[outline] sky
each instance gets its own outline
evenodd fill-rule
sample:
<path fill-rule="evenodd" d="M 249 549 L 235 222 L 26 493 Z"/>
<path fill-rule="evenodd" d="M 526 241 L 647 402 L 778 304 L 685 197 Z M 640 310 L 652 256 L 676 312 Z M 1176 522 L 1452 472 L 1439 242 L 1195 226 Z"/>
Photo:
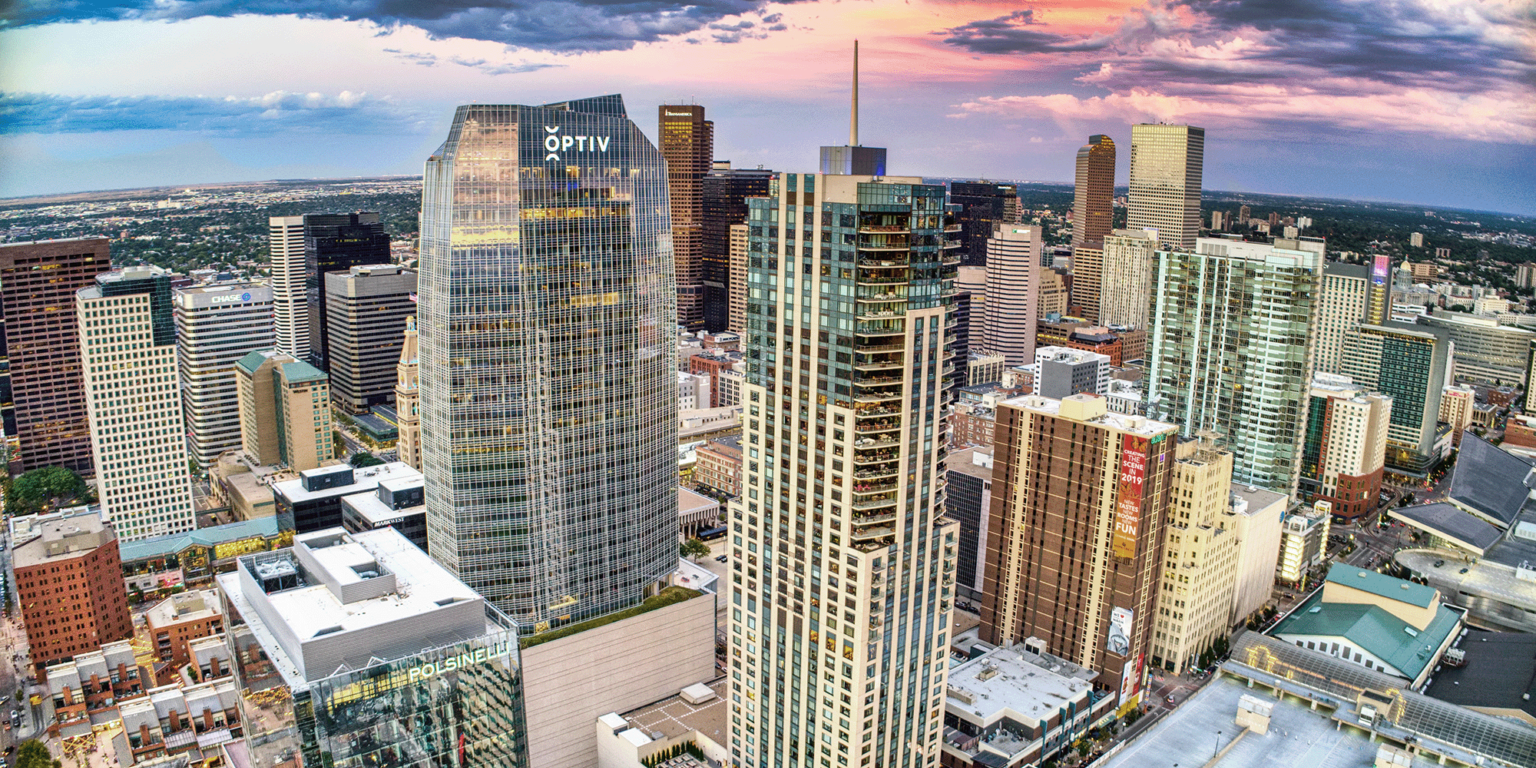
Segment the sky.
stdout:
<path fill-rule="evenodd" d="M 619 92 L 638 126 L 654 139 L 658 104 L 702 104 L 715 124 L 715 156 L 739 166 L 814 171 L 818 145 L 847 143 L 852 44 L 860 40 L 860 141 L 889 149 L 892 174 L 1071 182 L 1076 151 L 1091 134 L 1109 134 L 1118 146 L 1118 184 L 1128 181 L 1130 125 L 1161 120 L 1206 128 L 1204 187 L 1215 190 L 1382 200 L 1536 215 L 1536 0 L 1089 0 L 1031 3 L 954 0 L 694 0 L 173 0 L 0 0 L 0 197 L 211 182 L 420 173 L 426 157 L 445 137 L 454 106 L 467 103 L 545 103 Z"/>

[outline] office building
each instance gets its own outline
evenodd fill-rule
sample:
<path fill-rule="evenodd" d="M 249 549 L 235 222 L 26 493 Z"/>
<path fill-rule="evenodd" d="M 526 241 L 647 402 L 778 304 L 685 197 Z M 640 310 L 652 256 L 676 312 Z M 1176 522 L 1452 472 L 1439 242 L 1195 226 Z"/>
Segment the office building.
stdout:
<path fill-rule="evenodd" d="M 1101 247 L 1082 246 L 1074 250 L 1071 262 L 1071 273 L 1070 311 L 1093 324 L 1098 324 L 1104 286 L 1104 253 Z"/>
<path fill-rule="evenodd" d="M 1003 377 L 1004 370 L 1008 367 L 1005 356 L 1000 354 L 975 354 L 969 356 L 966 366 L 966 378 L 963 382 L 963 386 L 975 386 L 1000 382 Z M 1039 350 L 1035 350 L 1038 357 Z"/>
<path fill-rule="evenodd" d="M 130 267 L 96 276 L 96 284 L 76 292 L 76 305 L 92 445 L 96 459 L 99 496 L 104 512 L 113 520 L 118 535 L 127 541 L 191 530 L 195 525 L 185 423 L 178 372 L 170 280 L 163 270 L 153 267 Z"/>
<path fill-rule="evenodd" d="M 332 400 L 339 409 L 352 414 L 366 413 L 373 406 L 391 402 L 406 321 L 416 310 L 417 272 L 394 265 L 355 266 L 325 274 L 325 294 L 330 388 Z"/>
<path fill-rule="evenodd" d="M 1299 589 L 1305 589 L 1311 577 L 1312 569 L 1324 562 L 1331 525 L 1331 504 L 1325 500 L 1299 505 L 1286 514 L 1282 522 L 1281 545 L 1275 576 L 1276 580 Z"/>
<path fill-rule="evenodd" d="M 202 469 L 213 466 L 221 454 L 241 447 L 240 416 L 234 364 L 250 352 L 274 348 L 272 290 L 264 283 L 222 282 L 174 290 L 173 297 L 179 377 L 190 455 Z"/>
<path fill-rule="evenodd" d="M 1061 399 L 1074 394 L 1088 394 L 1105 395 L 1109 387 L 1112 367 L 1108 356 L 1084 350 L 1061 347 L 1042 347 L 1035 350 L 1033 393 L 1052 399 Z"/>
<path fill-rule="evenodd" d="M 1018 208 L 1017 187 L 1012 185 L 983 182 L 955 182 L 950 185 L 949 203 L 961 206 L 955 217 L 961 227 L 961 264 L 967 266 L 986 266 L 988 249 L 987 242 L 998 228 L 1017 224 L 1017 217 L 1011 214 Z"/>
<path fill-rule="evenodd" d="M 1144 331 L 1148 326 L 1148 314 L 1152 301 L 1151 290 L 1154 256 L 1158 243 L 1156 235 L 1145 231 L 1117 229 L 1102 239 L 1101 272 L 1101 288 L 1096 315 L 1098 323 L 1103 325 Z"/>
<path fill-rule="evenodd" d="M 1459 448 L 1462 440 L 1462 433 L 1471 426 L 1473 413 L 1477 402 L 1477 390 L 1465 385 L 1452 385 L 1444 388 L 1441 393 L 1438 420 L 1449 426 L 1453 447 Z"/>
<path fill-rule="evenodd" d="M 422 485 L 422 474 L 401 462 L 390 462 L 385 464 L 359 468 L 338 464 L 300 471 L 299 478 L 272 482 L 276 514 L 282 526 L 303 534 L 343 525 L 343 498 L 357 494 L 374 493 L 380 484 L 389 481 L 399 481 L 406 487 Z"/>
<path fill-rule="evenodd" d="M 304 216 L 304 293 L 310 344 L 308 355 L 295 355 L 324 371 L 329 371 L 329 315 L 326 297 L 326 276 L 334 272 L 347 272 L 355 266 L 390 264 L 391 259 L 389 235 L 385 231 L 379 214 L 370 211 L 344 214 L 311 214 Z"/>
<path fill-rule="evenodd" d="M 733 558 L 748 565 L 733 575 L 730 632 L 732 686 L 731 759 L 746 766 L 870 765 L 889 766 L 936 765 L 941 734 L 957 524 L 943 520 L 944 405 L 959 227 L 945 207 L 944 188 L 910 177 L 782 174 L 769 197 L 751 200 L 750 224 L 766 230 L 751 241 L 754 255 L 747 333 L 748 384 L 744 387 L 745 503 L 732 509 Z M 795 220 L 811 232 L 829 231 L 829 241 L 815 237 L 779 257 L 776 242 L 797 242 Z M 880 696 L 876 690 L 907 692 L 902 696 Z M 796 360 L 822 359 L 821 369 Z M 816 207 L 798 204 L 814 194 Z M 826 272 L 820 280 L 797 279 Z"/>
<path fill-rule="evenodd" d="M 1137 699 L 1151 652 L 1165 536 L 1173 479 L 1176 426 L 1108 411 L 1103 397 L 1079 394 L 1060 400 L 1028 395 L 999 404 L 993 472 L 995 482 L 988 531 L 988 570 L 981 615 L 981 639 L 997 645 L 1038 639 L 1049 652 L 1098 673 L 1096 688 L 1110 692 L 1122 706 Z"/>
<path fill-rule="evenodd" d="M 1234 455 L 1234 482 L 1255 485 L 1288 494 L 1294 491 L 1299 469 L 1319 286 L 1322 275 L 1324 243 L 1320 240 L 1277 241 L 1272 245 L 1202 237 L 1195 251 L 1157 251 L 1150 335 L 1152 350 L 1148 374 L 1149 414 L 1178 424 L 1186 436 L 1209 430 L 1223 436 Z"/>
<path fill-rule="evenodd" d="M 35 674 L 40 676 L 45 668 L 112 642 L 132 638 L 133 626 L 123 581 L 117 536 L 98 512 L 88 512 L 41 521 L 31 540 L 16 543 L 13 552 L 16 600 L 26 629 L 28 652 Z"/>
<path fill-rule="evenodd" d="M 310 345 L 310 329 L 305 291 L 305 229 L 303 216 L 269 217 L 269 256 L 271 267 L 271 288 L 273 296 L 273 314 L 275 349 L 299 359 L 307 358 Z"/>
<path fill-rule="evenodd" d="M 1209 439 L 1191 439 L 1178 442 L 1172 474 L 1173 499 L 1168 509 L 1163 561 L 1151 647 L 1152 665 L 1179 675 L 1196 666 L 1201 655 L 1226 638 L 1231 627 L 1230 615 L 1237 576 L 1239 549 L 1236 531 L 1224 525 L 1230 505 L 1232 454 Z"/>
<path fill-rule="evenodd" d="M 1064 315 L 1068 313 L 1070 302 L 1070 278 L 1061 270 L 1053 268 L 1043 268 L 1041 272 L 1041 281 L 1039 295 L 1039 312 L 1042 317 L 1050 315 Z"/>
<path fill-rule="evenodd" d="M 1221 524 L 1234 532 L 1237 538 L 1238 555 L 1228 626 L 1235 626 L 1254 616 L 1270 602 L 1282 544 L 1282 526 L 1289 499 L 1286 495 L 1249 486 L 1232 485 L 1229 510 Z"/>
<path fill-rule="evenodd" d="M 1127 223 L 1128 230 L 1153 230 L 1163 248 L 1194 251 L 1202 217 L 1200 213 L 1205 129 L 1184 125 L 1138 124 L 1133 126 Z"/>
<path fill-rule="evenodd" d="M 1530 345 L 1536 341 L 1536 331 L 1526 328 L 1500 324 L 1497 317 L 1486 317 L 1455 312 L 1437 310 L 1434 314 L 1417 317 L 1417 324 L 1445 330 L 1454 344 L 1456 376 L 1464 379 L 1487 384 L 1514 384 L 1525 381 L 1529 362 Z"/>
<path fill-rule="evenodd" d="M 1334 262 L 1326 262 L 1319 304 L 1319 317 L 1316 337 L 1315 370 L 1324 373 L 1341 373 L 1344 339 L 1361 323 L 1379 324 L 1388 320 L 1391 289 L 1389 283 L 1391 271 L 1389 256 L 1376 256 L 1371 266 Z"/>
<path fill-rule="evenodd" d="M 1230 214 L 1219 211 L 1213 211 L 1210 216 L 1211 223 L 1210 228 L 1212 232 L 1223 232 L 1227 230 L 1230 222 Z"/>
<path fill-rule="evenodd" d="M 1077 151 L 1074 194 L 1072 247 L 1075 255 L 1079 248 L 1099 248 L 1113 228 L 1113 205 L 1116 155 L 1114 142 L 1106 135 L 1094 135 Z"/>
<path fill-rule="evenodd" d="M 1450 450 L 1451 440 L 1448 431 L 1441 428 L 1439 418 L 1441 393 L 1452 380 L 1452 348 L 1447 330 L 1428 326 L 1389 322 L 1379 325 L 1361 325 L 1345 339 L 1342 369 L 1354 383 L 1392 398 L 1391 416 L 1387 438 L 1386 466 L 1396 472 L 1422 477 L 1441 461 Z"/>
<path fill-rule="evenodd" d="M 688 330 L 704 329 L 703 239 L 704 213 L 702 188 L 704 177 L 711 171 L 713 152 L 713 122 L 705 119 L 705 107 L 694 105 L 660 105 L 659 110 L 659 149 L 666 164 L 667 186 L 669 198 L 677 295 L 677 321 Z"/>
<path fill-rule="evenodd" d="M 353 534 L 333 528 L 296 537 L 292 548 L 241 557 L 235 570 L 218 577 L 231 625 L 227 634 L 238 686 L 247 708 L 245 743 L 251 765 L 451 764 L 517 768 L 528 765 L 522 696 L 523 680 L 516 625 L 397 532 L 382 530 Z"/>
<path fill-rule="evenodd" d="M 701 488 L 734 497 L 741 496 L 744 471 L 743 452 L 739 435 L 712 440 L 699 447 L 695 452 L 696 458 L 694 480 Z"/>
<path fill-rule="evenodd" d="M 985 334 L 982 346 L 986 352 L 1003 355 L 1008 366 L 1028 364 L 1033 358 L 1038 319 L 1039 263 L 1042 242 L 1040 228 L 1015 225 L 1005 225 L 996 229 L 987 241 L 986 276 L 987 285 Z"/>
<path fill-rule="evenodd" d="M 403 473 L 397 477 L 393 476 L 378 480 L 374 489 L 341 497 L 342 527 L 351 534 L 384 528 L 393 528 L 424 552 L 428 551 L 423 479 L 420 474 Z"/>
<path fill-rule="evenodd" d="M 422 467 L 419 407 L 419 346 L 415 315 L 406 318 L 406 324 L 402 336 L 400 357 L 396 367 L 395 400 L 398 435 L 396 446 L 397 456 L 400 461 L 419 471 Z"/>
<path fill-rule="evenodd" d="M 948 486 L 945 498 L 945 511 L 947 516 L 959 523 L 956 565 L 957 592 L 962 599 L 980 602 L 984 594 L 987 568 L 987 544 L 993 484 L 993 449 L 989 441 L 986 445 L 955 450 L 945 460 Z"/>
<path fill-rule="evenodd" d="M 316 368 L 275 350 L 248 353 L 235 364 L 236 391 L 240 412 L 242 448 L 249 461 L 257 466 L 283 465 L 297 473 L 315 468 L 334 457 L 335 445 L 332 433 L 328 377 Z"/>
<path fill-rule="evenodd" d="M 1325 500 L 1331 503 L 1334 516 L 1352 519 L 1373 511 L 1378 503 L 1394 401 L 1390 396 L 1371 392 L 1341 375 L 1318 373 L 1312 381 L 1298 492 L 1301 499 L 1308 501 Z"/>
<path fill-rule="evenodd" d="M 427 160 L 420 257 L 420 411 L 431 552 L 452 572 L 532 632 L 634 606 L 674 570 L 678 558 L 676 510 L 675 317 L 665 161 L 625 113 L 620 96 L 606 96 L 543 106 L 477 105 L 458 108 L 446 143 Z M 464 192 L 468 171 L 501 179 L 491 186 L 504 202 L 492 204 Z M 529 125 L 544 132 L 536 144 L 515 139 Z"/>
<path fill-rule="evenodd" d="M 747 297 L 748 253 L 750 228 L 746 224 L 730 225 L 729 232 L 729 275 L 728 292 L 730 297 L 727 330 L 738 335 L 745 333 Z"/>
<path fill-rule="evenodd" d="M 1277 639 L 1405 680 L 1410 689 L 1421 689 L 1463 627 L 1465 611 L 1443 604 L 1437 589 L 1337 562 L 1329 570 L 1322 587 L 1275 625 L 1269 634 Z"/>
<path fill-rule="evenodd" d="M 111 269 L 107 238 L 85 238 L 0 245 L 0 310 L 4 325 L 0 340 L 0 355 L 7 365 L 0 373 L 0 418 L 6 436 L 17 438 L 18 450 L 8 467 L 13 476 L 44 467 L 61 466 L 89 476 L 95 472 L 81 363 L 80 333 L 74 308 L 76 291 L 93 284 L 97 275 Z"/>
<path fill-rule="evenodd" d="M 702 217 L 701 280 L 703 287 L 703 327 L 710 332 L 729 330 L 740 334 L 741 329 L 731 323 L 731 316 L 737 312 L 736 302 L 741 301 L 740 313 L 744 316 L 746 262 L 746 231 L 741 232 L 741 262 L 739 280 L 733 277 L 732 262 L 733 227 L 745 225 L 747 214 L 746 198 L 767 195 L 772 171 L 761 169 L 732 169 L 728 161 L 715 161 L 712 168 L 702 181 Z"/>

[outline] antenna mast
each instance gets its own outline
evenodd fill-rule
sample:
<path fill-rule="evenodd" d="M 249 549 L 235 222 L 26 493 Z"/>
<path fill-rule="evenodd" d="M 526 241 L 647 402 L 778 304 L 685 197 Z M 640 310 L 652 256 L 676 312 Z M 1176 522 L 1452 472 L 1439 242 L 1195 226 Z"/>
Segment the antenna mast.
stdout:
<path fill-rule="evenodd" d="M 858 41 L 854 40 L 854 48 L 852 82 L 852 105 L 851 109 L 850 146 L 859 146 L 858 133 L 858 121 L 859 117 L 858 100 Z"/>

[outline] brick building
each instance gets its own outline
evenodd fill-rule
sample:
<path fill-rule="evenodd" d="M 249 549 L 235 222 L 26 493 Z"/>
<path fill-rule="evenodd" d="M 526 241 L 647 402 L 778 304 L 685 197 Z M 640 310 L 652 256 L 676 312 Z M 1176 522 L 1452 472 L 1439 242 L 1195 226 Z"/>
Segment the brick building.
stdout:
<path fill-rule="evenodd" d="M 707 375 L 710 380 L 710 401 L 708 405 L 700 404 L 699 408 L 712 408 L 721 407 L 719 398 L 720 388 L 720 376 L 722 372 L 730 369 L 732 365 L 740 360 L 739 355 L 729 354 L 722 350 L 714 349 L 690 357 L 688 361 L 688 372 L 697 375 Z"/>
<path fill-rule="evenodd" d="M 222 633 L 224 624 L 223 609 L 216 590 L 205 590 L 176 594 L 152 607 L 145 615 L 153 655 L 156 659 L 156 678 L 159 684 L 168 684 L 176 679 L 178 670 L 192 662 L 191 643 L 196 640 Z"/>
<path fill-rule="evenodd" d="M 16 589 L 26 628 L 32 663 L 39 678 L 48 666 L 97 649 L 107 643 L 130 638 L 133 632 L 115 532 L 95 514 L 82 514 L 45 521 L 39 525 L 39 535 L 14 549 Z"/>
<path fill-rule="evenodd" d="M 742 483 L 742 451 L 739 436 L 713 440 L 696 449 L 695 481 L 701 486 L 736 497 L 741 495 Z"/>

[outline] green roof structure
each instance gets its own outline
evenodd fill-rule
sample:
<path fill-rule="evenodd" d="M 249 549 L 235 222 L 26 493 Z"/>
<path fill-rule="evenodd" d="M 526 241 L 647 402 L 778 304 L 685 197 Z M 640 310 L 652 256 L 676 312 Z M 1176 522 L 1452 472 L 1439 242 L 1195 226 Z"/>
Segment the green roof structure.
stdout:
<path fill-rule="evenodd" d="M 1430 587 L 1389 576 L 1377 572 L 1339 563 L 1331 567 L 1325 581 L 1363 591 L 1385 598 L 1422 608 L 1427 608 L 1432 604 L 1437 594 L 1436 590 Z"/>
<path fill-rule="evenodd" d="M 307 363 L 298 361 L 282 363 L 281 369 L 283 380 L 290 384 L 301 383 L 311 381 L 324 381 L 328 379 L 327 374 Z"/>

